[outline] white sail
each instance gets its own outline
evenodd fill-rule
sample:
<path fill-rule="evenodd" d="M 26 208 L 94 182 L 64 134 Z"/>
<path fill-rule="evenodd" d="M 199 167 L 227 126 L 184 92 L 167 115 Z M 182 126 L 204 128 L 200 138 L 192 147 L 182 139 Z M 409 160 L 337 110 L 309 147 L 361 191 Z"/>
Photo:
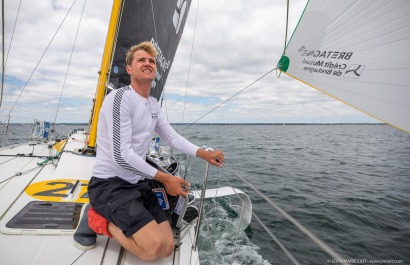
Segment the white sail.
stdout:
<path fill-rule="evenodd" d="M 379 0 L 347 0 L 343 1 L 333 0 L 318 0 L 309 2 L 287 46 L 285 53 L 279 64 L 280 68 L 289 75 L 337 99 L 382 121 L 390 124 L 405 131 L 410 132 L 410 0 L 395 0 L 391 1 Z"/>

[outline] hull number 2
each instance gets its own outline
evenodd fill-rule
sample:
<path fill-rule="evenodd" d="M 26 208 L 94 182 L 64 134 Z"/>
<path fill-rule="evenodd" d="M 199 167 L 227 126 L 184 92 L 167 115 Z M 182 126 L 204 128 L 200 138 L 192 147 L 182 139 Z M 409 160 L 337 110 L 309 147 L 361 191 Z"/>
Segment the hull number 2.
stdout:
<path fill-rule="evenodd" d="M 66 179 L 54 179 L 30 184 L 25 191 L 28 195 L 38 200 L 44 201 L 61 202 L 70 202 L 85 203 L 89 202 L 87 190 L 88 184 L 88 180 Z"/>

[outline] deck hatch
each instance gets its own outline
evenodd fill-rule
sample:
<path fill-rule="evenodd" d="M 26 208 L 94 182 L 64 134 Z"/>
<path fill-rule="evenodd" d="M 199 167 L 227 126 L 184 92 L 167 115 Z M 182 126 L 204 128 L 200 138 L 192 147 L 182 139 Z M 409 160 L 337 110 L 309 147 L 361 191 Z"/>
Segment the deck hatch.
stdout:
<path fill-rule="evenodd" d="M 65 202 L 53 202 L 35 201 L 31 201 L 16 215 L 5 225 L 9 228 L 34 229 L 75 229 L 78 225 L 82 204 L 81 203 Z"/>

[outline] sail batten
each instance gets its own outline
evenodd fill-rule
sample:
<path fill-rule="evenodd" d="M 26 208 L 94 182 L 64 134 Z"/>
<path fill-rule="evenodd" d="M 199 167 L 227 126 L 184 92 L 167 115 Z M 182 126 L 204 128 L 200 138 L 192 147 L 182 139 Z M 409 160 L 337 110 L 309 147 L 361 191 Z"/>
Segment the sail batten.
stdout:
<path fill-rule="evenodd" d="M 366 0 L 328 1 L 309 1 L 294 33 L 286 48 L 285 53 L 289 61 L 288 67 L 282 71 L 314 88 L 382 121 L 390 124 L 410 133 L 410 48 L 410 2 L 405 0 L 381 1 Z"/>

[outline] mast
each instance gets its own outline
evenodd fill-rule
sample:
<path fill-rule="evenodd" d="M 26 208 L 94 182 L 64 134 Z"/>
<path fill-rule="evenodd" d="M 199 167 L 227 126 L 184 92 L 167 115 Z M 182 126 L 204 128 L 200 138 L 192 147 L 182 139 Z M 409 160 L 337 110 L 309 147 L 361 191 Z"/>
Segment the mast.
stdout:
<path fill-rule="evenodd" d="M 95 151 L 97 132 L 97 128 L 99 113 L 101 108 L 105 93 L 107 80 L 109 73 L 114 45 L 116 41 L 117 29 L 119 24 L 121 7 L 122 0 L 114 0 L 106 40 L 103 56 L 100 69 L 96 92 L 96 96 L 94 102 L 89 126 L 89 130 L 88 145 L 86 151 L 88 153 L 94 153 Z"/>

